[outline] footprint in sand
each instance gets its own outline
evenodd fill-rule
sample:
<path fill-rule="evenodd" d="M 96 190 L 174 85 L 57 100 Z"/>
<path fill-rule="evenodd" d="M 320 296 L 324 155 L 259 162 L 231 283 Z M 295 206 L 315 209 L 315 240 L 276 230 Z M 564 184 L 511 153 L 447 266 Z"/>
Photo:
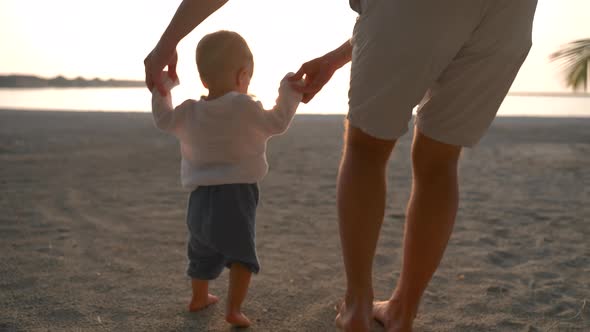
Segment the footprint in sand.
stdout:
<path fill-rule="evenodd" d="M 54 310 L 48 313 L 51 318 L 49 319 L 60 321 L 60 322 L 67 321 L 73 322 L 74 321 L 79 321 L 84 318 L 84 315 L 82 314 L 78 311 L 73 309 L 65 308 L 64 309 L 60 309 Z"/>
<path fill-rule="evenodd" d="M 393 257 L 387 255 L 381 254 L 376 254 L 374 258 L 374 264 L 378 266 L 387 266 L 392 265 L 393 261 Z"/>
<path fill-rule="evenodd" d="M 525 324 L 518 322 L 510 320 L 502 320 L 498 325 L 499 330 L 504 331 L 518 331 L 522 330 L 525 326 Z"/>
<path fill-rule="evenodd" d="M 503 295 L 507 294 L 509 290 L 506 287 L 502 286 L 491 286 L 486 289 L 487 294 L 492 295 Z"/>
<path fill-rule="evenodd" d="M 555 279 L 560 277 L 560 275 L 559 274 L 547 271 L 539 271 L 533 273 L 533 277 L 536 279 Z"/>
<path fill-rule="evenodd" d="M 36 285 L 36 283 L 37 279 L 35 278 L 29 277 L 31 278 L 26 278 L 10 283 L 4 284 L 0 284 L 0 289 L 4 289 L 13 291 L 18 290 L 22 290 L 26 289 L 31 288 Z M 1 329 L 0 329 L 0 331 L 5 331 Z"/>
<path fill-rule="evenodd" d="M 513 267 L 523 262 L 524 258 L 516 255 L 510 252 L 503 251 L 497 250 L 488 254 L 488 261 L 493 264 L 500 267 L 506 268 Z"/>
<path fill-rule="evenodd" d="M 16 331 L 14 332 L 18 331 L 18 330 L 17 326 L 13 323 L 4 323 L 0 322 L 0 331 L 4 331 L 9 332 Z M 1 153 L 1 149 L 0 151 Z"/>
<path fill-rule="evenodd" d="M 57 231 L 59 234 L 56 238 L 56 240 L 61 241 L 69 239 L 70 236 L 69 235 L 70 230 L 66 228 L 58 228 Z"/>
<path fill-rule="evenodd" d="M 497 241 L 494 239 L 489 237 L 483 236 L 478 239 L 479 243 L 492 246 L 496 246 L 497 245 Z"/>
<path fill-rule="evenodd" d="M 575 304 L 570 302 L 561 301 L 552 305 L 549 309 L 544 311 L 544 315 L 551 317 L 557 317 L 561 318 L 566 317 L 571 317 L 575 315 L 577 310 L 578 310 L 579 304 Z"/>
<path fill-rule="evenodd" d="M 405 214 L 397 213 L 392 213 L 387 216 L 391 219 L 396 220 L 405 220 Z"/>
<path fill-rule="evenodd" d="M 505 238 L 509 236 L 510 232 L 508 229 L 502 228 L 498 228 L 493 231 L 493 233 L 494 237 L 503 238 Z"/>
<path fill-rule="evenodd" d="M 36 249 L 35 250 L 40 253 L 46 254 L 50 256 L 57 257 L 63 257 L 64 255 L 63 251 L 57 250 L 50 244 L 48 246 L 40 247 L 39 247 Z"/>

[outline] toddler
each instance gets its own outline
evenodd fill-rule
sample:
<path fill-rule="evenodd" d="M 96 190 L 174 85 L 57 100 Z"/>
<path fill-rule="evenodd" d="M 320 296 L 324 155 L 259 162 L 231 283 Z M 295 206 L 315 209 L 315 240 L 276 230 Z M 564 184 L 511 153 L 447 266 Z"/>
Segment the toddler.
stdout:
<path fill-rule="evenodd" d="M 255 219 L 259 195 L 258 182 L 267 174 L 266 143 L 271 136 L 281 134 L 286 131 L 302 98 L 301 94 L 293 90 L 287 80 L 291 73 L 281 81 L 276 106 L 270 110 L 265 110 L 262 105 L 247 94 L 253 71 L 253 57 L 247 43 L 239 34 L 229 31 L 219 31 L 205 36 L 198 44 L 196 52 L 196 62 L 201 80 L 208 93 L 199 100 L 188 100 L 173 108 L 170 93 L 163 97 L 155 88 L 152 92 L 152 111 L 156 127 L 173 134 L 179 139 L 181 154 L 181 180 L 183 187 L 192 190 L 188 201 L 187 222 L 189 234 L 188 245 L 188 275 L 192 280 L 192 299 L 189 306 L 189 311 L 197 311 L 217 302 L 218 298 L 208 292 L 208 281 L 218 278 L 224 267 L 230 268 L 226 316 L 227 322 L 238 327 L 248 327 L 252 322 L 242 313 L 241 306 L 246 296 L 252 272 L 257 274 L 260 268 L 255 248 Z M 171 89 L 176 83 L 168 79 L 167 88 Z"/>

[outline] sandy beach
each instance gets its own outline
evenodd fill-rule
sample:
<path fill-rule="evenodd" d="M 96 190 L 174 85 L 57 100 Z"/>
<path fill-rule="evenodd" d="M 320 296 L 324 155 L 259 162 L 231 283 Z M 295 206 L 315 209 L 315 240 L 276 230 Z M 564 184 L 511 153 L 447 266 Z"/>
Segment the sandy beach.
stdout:
<path fill-rule="evenodd" d="M 45 112 L 0 110 L 0 331 L 230 331 L 223 318 L 227 271 L 212 286 L 212 292 L 223 297 L 220 303 L 197 314 L 185 311 L 191 294 L 186 271 L 186 242 L 185 207 L 188 193 L 180 188 L 178 146 L 174 138 L 155 129 L 149 113 Z M 416 331 L 590 331 L 590 233 L 590 119 L 498 118 L 484 140 L 474 149 L 465 150 L 461 163 L 461 204 L 454 233 L 441 266 L 427 290 L 416 323 Z M 268 158 L 271 171 L 262 183 L 256 233 L 262 272 L 253 279 L 244 312 L 255 322 L 250 331 L 333 331 L 334 306 L 345 289 L 335 209 L 335 184 L 342 143 L 343 116 L 298 115 L 287 134 L 270 140 Z M 399 141 L 390 164 L 388 207 L 375 261 L 374 285 L 378 300 L 388 297 L 399 274 L 405 205 L 409 194 L 411 175 L 409 155 L 410 134 Z M 383 330 L 375 323 L 374 332 Z"/>

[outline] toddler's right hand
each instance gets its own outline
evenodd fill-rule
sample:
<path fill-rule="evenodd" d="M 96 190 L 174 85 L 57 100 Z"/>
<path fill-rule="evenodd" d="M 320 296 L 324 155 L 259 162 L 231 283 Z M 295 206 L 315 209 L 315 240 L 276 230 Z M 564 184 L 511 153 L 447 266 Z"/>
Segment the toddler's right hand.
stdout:
<path fill-rule="evenodd" d="M 171 78 L 167 71 L 163 71 L 163 75 L 162 76 L 163 78 L 162 83 L 163 87 L 166 91 L 167 95 L 175 86 L 179 85 L 179 81 L 177 76 L 175 80 Z M 157 87 L 152 88 L 152 93 L 155 93 L 156 91 L 161 94 L 160 95 L 164 96 Z"/>

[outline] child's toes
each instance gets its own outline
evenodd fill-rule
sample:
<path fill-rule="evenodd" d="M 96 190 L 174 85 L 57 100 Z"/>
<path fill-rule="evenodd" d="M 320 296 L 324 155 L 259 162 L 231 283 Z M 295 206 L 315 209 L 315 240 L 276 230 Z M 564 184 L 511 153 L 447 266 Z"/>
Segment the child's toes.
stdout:
<path fill-rule="evenodd" d="M 250 320 L 243 314 L 238 312 L 239 313 L 231 313 L 226 315 L 226 321 L 235 327 L 249 327 L 251 324 Z"/>

